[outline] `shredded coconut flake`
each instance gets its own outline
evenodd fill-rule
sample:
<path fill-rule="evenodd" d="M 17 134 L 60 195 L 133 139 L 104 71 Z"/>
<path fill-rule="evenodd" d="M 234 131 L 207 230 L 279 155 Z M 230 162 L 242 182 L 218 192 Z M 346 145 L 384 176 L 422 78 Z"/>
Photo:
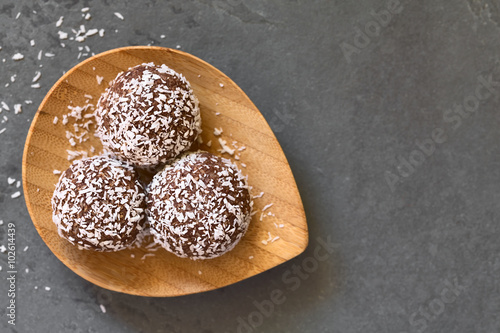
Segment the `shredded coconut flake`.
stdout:
<path fill-rule="evenodd" d="M 86 34 L 86 36 L 92 36 L 96 34 L 98 34 L 99 30 L 97 29 L 90 29 Z"/>
<path fill-rule="evenodd" d="M 144 254 L 141 258 L 141 259 L 143 262 L 146 258 L 151 256 L 151 257 L 156 255 L 153 253 L 148 253 Z"/>
<path fill-rule="evenodd" d="M 56 23 L 56 27 L 60 27 L 62 25 L 64 18 L 62 15 Z"/>
<path fill-rule="evenodd" d="M 273 203 L 271 203 L 265 206 L 264 207 L 262 210 L 262 212 L 263 212 L 273 206 Z"/>
<path fill-rule="evenodd" d="M 35 75 L 32 80 L 33 83 L 37 82 L 40 78 L 41 77 L 41 73 L 42 72 L 39 71 L 35 72 Z"/>
<path fill-rule="evenodd" d="M 222 154 L 223 153 L 228 153 L 230 155 L 234 155 L 235 149 L 233 149 L 228 146 L 226 141 L 221 138 L 218 138 L 218 140 L 220 144 L 222 149 L 220 150 Z"/>
<path fill-rule="evenodd" d="M 256 195 L 252 197 L 253 199 L 257 198 L 261 198 L 264 194 L 264 192 L 262 192 L 258 195 Z"/>
<path fill-rule="evenodd" d="M 63 31 L 58 31 L 59 39 L 60 39 L 64 40 L 68 38 L 68 33 L 67 33 Z"/>

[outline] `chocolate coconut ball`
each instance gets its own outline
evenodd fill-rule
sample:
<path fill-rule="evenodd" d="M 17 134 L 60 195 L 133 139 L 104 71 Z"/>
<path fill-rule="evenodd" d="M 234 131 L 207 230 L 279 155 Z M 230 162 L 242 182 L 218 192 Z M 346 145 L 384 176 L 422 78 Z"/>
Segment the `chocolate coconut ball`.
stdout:
<path fill-rule="evenodd" d="M 245 233 L 250 223 L 252 204 L 246 180 L 236 166 L 226 159 L 204 152 L 200 151 L 185 154 L 155 175 L 148 189 L 148 207 L 150 228 L 156 242 L 169 251 L 180 257 L 185 257 L 193 259 L 207 259 L 217 257 L 233 249 Z"/>
<path fill-rule="evenodd" d="M 139 232 L 144 229 L 146 204 L 146 195 L 135 171 L 131 166 L 104 156 L 97 156 L 76 161 L 61 175 L 52 198 L 53 221 L 57 225 L 59 235 L 80 248 L 99 251 L 118 251 L 130 247 L 134 242 Z"/>
<path fill-rule="evenodd" d="M 190 147 L 201 131 L 201 122 L 199 104 L 190 85 L 183 75 L 176 72 L 165 65 L 157 66 L 152 63 L 147 63 L 133 67 L 117 76 L 99 99 L 96 110 L 97 132 L 105 149 L 113 154 L 118 159 L 143 167 L 155 166 L 176 157 Z"/>

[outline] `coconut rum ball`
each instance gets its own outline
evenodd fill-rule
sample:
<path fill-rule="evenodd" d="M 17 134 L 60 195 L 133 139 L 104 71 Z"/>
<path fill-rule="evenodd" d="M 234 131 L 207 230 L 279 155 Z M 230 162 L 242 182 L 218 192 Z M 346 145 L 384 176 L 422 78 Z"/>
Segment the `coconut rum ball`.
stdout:
<path fill-rule="evenodd" d="M 165 65 L 157 66 L 151 62 L 133 67 L 117 76 L 99 99 L 96 109 L 97 129 L 97 134 L 100 138 L 104 148 L 119 159 L 143 167 L 150 167 L 162 164 L 190 148 L 201 131 L 201 122 L 199 104 L 189 83 L 184 76 L 176 72 Z"/>
<path fill-rule="evenodd" d="M 208 259 L 218 257 L 233 249 L 245 233 L 250 223 L 252 203 L 246 179 L 231 161 L 205 152 L 199 151 L 185 154 L 156 174 L 148 187 L 148 208 L 150 228 L 156 242 L 169 251 L 180 257 L 195 259 Z"/>
<path fill-rule="evenodd" d="M 52 198 L 53 220 L 57 226 L 59 235 L 80 248 L 98 251 L 117 251 L 125 249 L 133 245 L 138 234 L 144 229 L 146 204 L 146 194 L 133 167 L 122 162 L 103 156 L 97 156 L 76 161 L 62 174 L 57 184 Z"/>

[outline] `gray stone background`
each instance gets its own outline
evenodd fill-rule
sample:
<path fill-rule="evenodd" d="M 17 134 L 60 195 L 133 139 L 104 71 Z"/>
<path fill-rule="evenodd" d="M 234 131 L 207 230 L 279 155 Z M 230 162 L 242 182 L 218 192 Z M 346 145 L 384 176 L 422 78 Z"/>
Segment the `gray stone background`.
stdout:
<path fill-rule="evenodd" d="M 275 0 L 122 1 L 0 0 L 0 97 L 11 109 L 0 114 L 9 118 L 0 128 L 0 178 L 0 245 L 7 245 L 7 223 L 15 223 L 17 232 L 17 326 L 7 324 L 7 253 L 0 253 L 0 332 L 396 332 L 499 332 L 500 217 L 500 116 L 500 0 L 409 0 L 309 1 Z M 271 125 L 288 158 L 302 196 L 310 232 L 310 243 L 306 253 L 276 268 L 235 285 L 202 294 L 162 299 L 135 297 L 100 289 L 77 276 L 62 264 L 44 244 L 31 223 L 23 198 L 10 198 L 17 188 L 7 183 L 8 176 L 20 181 L 22 150 L 30 122 L 45 94 L 62 74 L 90 55 L 84 48 L 78 60 L 79 48 L 86 46 L 95 53 L 122 46 L 147 44 L 180 48 L 203 59 L 225 72 L 249 95 Z M 82 23 L 87 28 L 105 29 L 105 37 L 93 36 L 81 42 L 59 39 L 57 31 L 78 30 Z M 329 258 L 314 266 L 314 251 L 321 243 L 318 238 L 331 243 Z M 272 291 L 279 289 L 285 301 L 263 312 L 257 305 L 270 300 Z M 39 89 L 30 87 L 36 71 L 42 72 Z M 91 20 L 81 17 L 83 7 L 90 7 Z M 22 104 L 22 113 L 14 115 L 13 104 Z M 24 60 L 13 61 L 13 54 L 22 52 Z M 65 20 L 59 28 L 55 24 L 62 15 Z M 112 13 L 122 13 L 124 21 Z M 283 276 L 293 276 L 294 284 Z"/>

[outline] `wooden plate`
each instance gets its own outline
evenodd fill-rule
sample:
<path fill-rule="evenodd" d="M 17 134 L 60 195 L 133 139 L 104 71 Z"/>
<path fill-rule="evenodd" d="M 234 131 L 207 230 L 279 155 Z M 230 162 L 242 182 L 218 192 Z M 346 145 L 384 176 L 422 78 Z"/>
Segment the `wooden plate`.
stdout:
<path fill-rule="evenodd" d="M 23 181 L 26 203 L 33 222 L 41 237 L 56 256 L 74 272 L 89 281 L 104 288 L 125 293 L 146 296 L 175 296 L 207 291 L 232 284 L 260 273 L 291 259 L 304 251 L 308 242 L 308 231 L 303 207 L 295 181 L 284 154 L 272 131 L 259 111 L 246 95 L 231 79 L 209 64 L 187 53 L 167 48 L 138 46 L 114 49 L 85 60 L 66 73 L 50 90 L 41 104 L 34 118 L 26 140 L 23 158 Z M 249 177 L 249 183 L 253 188 L 252 194 L 257 195 L 264 191 L 263 197 L 254 199 L 255 214 L 247 233 L 233 251 L 216 259 L 197 261 L 179 258 L 162 249 L 150 253 L 145 247 L 113 253 L 102 253 L 80 250 L 58 236 L 57 229 L 52 221 L 51 198 L 59 177 L 53 170 L 64 171 L 70 164 L 67 150 L 90 152 L 92 146 L 99 152 L 101 148 L 100 141 L 91 134 L 87 140 L 72 147 L 66 135 L 74 129 L 71 122 L 63 126 L 63 117 L 70 111 L 67 106 L 84 106 L 91 96 L 90 103 L 95 103 L 110 81 L 120 72 L 144 62 L 163 63 L 186 76 L 200 101 L 203 128 L 201 148 L 216 154 L 232 158 Z M 219 138 L 225 140 L 228 147 L 238 147 L 233 156 L 220 152 Z M 223 129 L 221 136 L 214 136 L 214 128 Z M 55 116 L 59 120 L 54 124 Z"/>

